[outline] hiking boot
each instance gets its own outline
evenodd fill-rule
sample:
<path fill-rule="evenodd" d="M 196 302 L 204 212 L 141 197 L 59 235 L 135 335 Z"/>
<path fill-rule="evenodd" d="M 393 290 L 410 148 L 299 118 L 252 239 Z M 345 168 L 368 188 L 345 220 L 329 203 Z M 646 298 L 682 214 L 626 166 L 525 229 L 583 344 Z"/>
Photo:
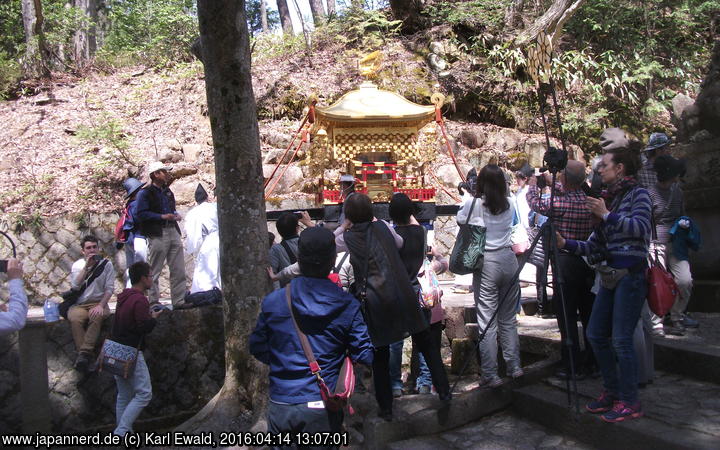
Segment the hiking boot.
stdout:
<path fill-rule="evenodd" d="M 79 372 L 83 373 L 87 372 L 89 364 L 91 359 L 89 354 L 85 352 L 80 352 L 75 362 L 74 367 Z"/>
<path fill-rule="evenodd" d="M 479 386 L 482 387 L 495 388 L 500 386 L 504 383 L 503 382 L 498 376 L 490 377 L 484 377 L 484 376 L 480 378 L 479 382 Z"/>
<path fill-rule="evenodd" d="M 640 402 L 636 402 L 635 404 L 628 404 L 622 401 L 617 401 L 611 410 L 605 413 L 601 416 L 602 420 L 610 423 L 614 423 L 636 418 L 642 417 L 643 413 L 640 406 Z"/>
<path fill-rule="evenodd" d="M 700 323 L 696 320 L 692 318 L 687 315 L 684 315 L 681 322 L 686 328 L 698 328 Z"/>
<path fill-rule="evenodd" d="M 615 402 L 615 395 L 611 394 L 606 391 L 603 391 L 598 398 L 589 402 L 586 406 L 587 411 L 594 413 L 604 413 L 609 411 L 612 409 Z"/>

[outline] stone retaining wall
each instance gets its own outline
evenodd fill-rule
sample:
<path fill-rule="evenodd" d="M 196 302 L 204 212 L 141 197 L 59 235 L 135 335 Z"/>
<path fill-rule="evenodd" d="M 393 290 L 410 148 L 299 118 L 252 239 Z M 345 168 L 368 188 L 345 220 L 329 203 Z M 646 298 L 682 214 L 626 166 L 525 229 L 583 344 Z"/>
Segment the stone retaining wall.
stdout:
<path fill-rule="evenodd" d="M 224 343 L 222 307 L 206 307 L 197 309 L 164 313 L 158 319 L 157 325 L 146 341 L 147 347 L 145 355 L 152 381 L 153 399 L 138 419 L 161 418 L 188 411 L 197 411 L 218 392 L 224 380 Z M 116 389 L 113 377 L 99 372 L 84 377 L 72 368 L 76 354 L 69 325 L 65 320 L 56 323 L 30 322 L 26 327 L 42 327 L 45 331 L 45 342 L 33 342 L 34 347 L 44 344 L 47 357 L 51 427 L 53 433 L 78 432 L 115 423 L 115 407 Z M 22 429 L 22 414 L 19 343 L 19 332 L 0 337 L 0 434 L 20 433 Z M 102 336 L 108 335 L 110 320 L 106 320 Z"/>

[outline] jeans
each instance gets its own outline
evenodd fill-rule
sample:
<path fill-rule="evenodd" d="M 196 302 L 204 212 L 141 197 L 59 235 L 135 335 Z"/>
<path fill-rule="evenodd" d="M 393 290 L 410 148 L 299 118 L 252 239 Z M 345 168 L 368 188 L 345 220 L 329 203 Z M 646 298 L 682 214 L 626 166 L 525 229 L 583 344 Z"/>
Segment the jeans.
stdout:
<path fill-rule="evenodd" d="M 647 289 L 645 272 L 630 273 L 621 279 L 613 290 L 601 286 L 594 302 L 587 333 L 588 338 L 593 348 L 595 356 L 603 376 L 605 390 L 627 403 L 633 404 L 638 401 L 638 358 L 633 345 L 633 336 L 645 299 Z"/>
<path fill-rule="evenodd" d="M 270 400 L 268 405 L 267 422 L 267 431 L 273 435 L 281 433 L 292 434 L 293 438 L 296 433 L 340 433 L 342 430 L 342 426 L 344 415 L 342 411 L 332 412 L 323 408 L 310 408 L 307 403 L 295 404 L 282 404 L 276 403 Z M 331 449 L 338 448 L 338 446 L 313 446 L 312 448 L 320 449 L 321 448 Z M 287 448 L 298 448 L 296 445 L 288 446 L 270 447 L 274 449 Z"/>
<path fill-rule="evenodd" d="M 389 346 L 390 357 L 389 364 L 389 370 L 391 381 L 391 386 L 393 390 L 402 389 L 403 385 L 401 375 L 402 356 L 404 340 L 402 340 L 394 343 Z"/>
<path fill-rule="evenodd" d="M 116 403 L 116 413 L 117 427 L 114 431 L 115 435 L 123 436 L 127 433 L 132 431 L 132 425 L 142 411 L 144 407 L 148 405 L 152 397 L 152 389 L 150 375 L 142 352 L 138 352 L 136 365 L 133 373 L 129 378 L 125 379 L 119 376 L 115 375 L 115 377 L 118 393 Z"/>

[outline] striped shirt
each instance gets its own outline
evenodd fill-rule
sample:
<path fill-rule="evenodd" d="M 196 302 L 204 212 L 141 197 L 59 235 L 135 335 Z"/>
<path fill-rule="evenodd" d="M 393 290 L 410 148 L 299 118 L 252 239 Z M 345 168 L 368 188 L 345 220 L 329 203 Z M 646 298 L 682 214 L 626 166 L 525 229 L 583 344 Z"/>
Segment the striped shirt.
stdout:
<path fill-rule="evenodd" d="M 554 207 L 555 224 L 559 233 L 566 239 L 581 240 L 586 240 L 590 235 L 593 229 L 592 222 L 592 217 L 586 203 L 586 194 L 580 189 L 565 192 L 557 183 L 553 201 Z M 550 198 L 541 196 L 537 186 L 530 186 L 527 195 L 527 200 L 531 210 L 546 216 L 550 214 Z"/>
<path fill-rule="evenodd" d="M 586 241 L 572 240 L 567 240 L 564 248 L 578 255 L 590 255 L 598 252 L 602 248 L 608 249 L 608 265 L 614 268 L 627 268 L 635 266 L 647 259 L 651 230 L 651 200 L 647 190 L 638 186 L 629 190 L 612 210 L 605 221 L 599 225 Z"/>
<path fill-rule="evenodd" d="M 670 242 L 670 236 L 669 231 L 679 217 L 685 215 L 683 195 L 682 191 L 678 183 L 674 183 L 670 188 L 665 189 L 656 184 L 648 190 L 651 199 L 652 205 L 653 218 L 655 222 L 657 237 L 653 239 L 653 242 L 665 244 Z"/>

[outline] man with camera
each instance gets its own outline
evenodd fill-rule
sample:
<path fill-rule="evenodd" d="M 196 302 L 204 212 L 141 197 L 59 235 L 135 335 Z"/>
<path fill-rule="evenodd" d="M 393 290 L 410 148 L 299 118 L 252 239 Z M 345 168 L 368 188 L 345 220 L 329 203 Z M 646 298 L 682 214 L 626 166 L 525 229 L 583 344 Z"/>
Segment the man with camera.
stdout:
<path fill-rule="evenodd" d="M 99 241 L 94 235 L 86 235 L 81 239 L 82 257 L 72 265 L 71 274 L 71 289 L 82 291 L 74 305 L 69 308 L 67 317 L 70 322 L 72 334 L 78 354 L 74 367 L 79 371 L 84 372 L 93 360 L 93 354 L 101 329 L 103 319 L 110 315 L 108 302 L 113 293 L 116 273 L 112 262 L 99 256 Z"/>
<path fill-rule="evenodd" d="M 306 211 L 292 213 L 288 212 L 281 215 L 276 222 L 276 227 L 278 232 L 281 236 L 281 243 L 273 245 L 270 249 L 269 254 L 270 266 L 274 273 L 278 274 L 287 267 L 297 262 L 298 242 L 298 234 L 300 230 L 300 223 L 307 227 L 313 227 L 314 225 L 309 215 Z M 282 281 L 276 287 L 284 287 L 287 281 Z"/>
<path fill-rule="evenodd" d="M 23 277 L 22 263 L 17 259 L 12 258 L 6 261 L 0 261 L 5 267 L 0 268 L 7 272 L 9 295 L 8 303 L 0 306 L 0 336 L 12 333 L 23 328 L 25 324 L 28 307 L 28 300 L 24 289 L 22 275 Z"/>
<path fill-rule="evenodd" d="M 580 257 L 561 250 L 558 257 L 557 268 L 562 273 L 564 281 L 563 294 L 565 305 L 560 304 L 560 296 L 553 295 L 554 308 L 563 340 L 567 339 L 566 329 L 571 338 L 575 374 L 580 379 L 595 371 L 595 362 L 585 332 L 591 314 L 594 297 L 591 291 L 595 276 L 593 269 Z M 587 206 L 587 197 L 581 187 L 585 179 L 585 164 L 579 161 L 572 160 L 567 162 L 566 168 L 558 174 L 559 180 L 555 189 L 553 218 L 556 229 L 562 236 L 572 236 L 578 240 L 587 240 L 593 229 L 591 213 Z M 530 178 L 527 199 L 531 209 L 536 212 L 548 216 L 550 212 L 550 198 L 542 198 L 535 176 Z M 570 373 L 570 356 L 565 345 L 561 350 L 564 369 L 559 370 L 558 376 L 567 377 Z M 577 326 L 578 314 L 582 324 L 586 351 L 584 357 L 580 359 L 579 339 Z M 548 185 L 552 181 L 548 171 L 545 175 Z M 564 321 L 566 316 L 568 321 L 566 328 Z M 566 307 L 564 315 L 562 307 Z"/>

